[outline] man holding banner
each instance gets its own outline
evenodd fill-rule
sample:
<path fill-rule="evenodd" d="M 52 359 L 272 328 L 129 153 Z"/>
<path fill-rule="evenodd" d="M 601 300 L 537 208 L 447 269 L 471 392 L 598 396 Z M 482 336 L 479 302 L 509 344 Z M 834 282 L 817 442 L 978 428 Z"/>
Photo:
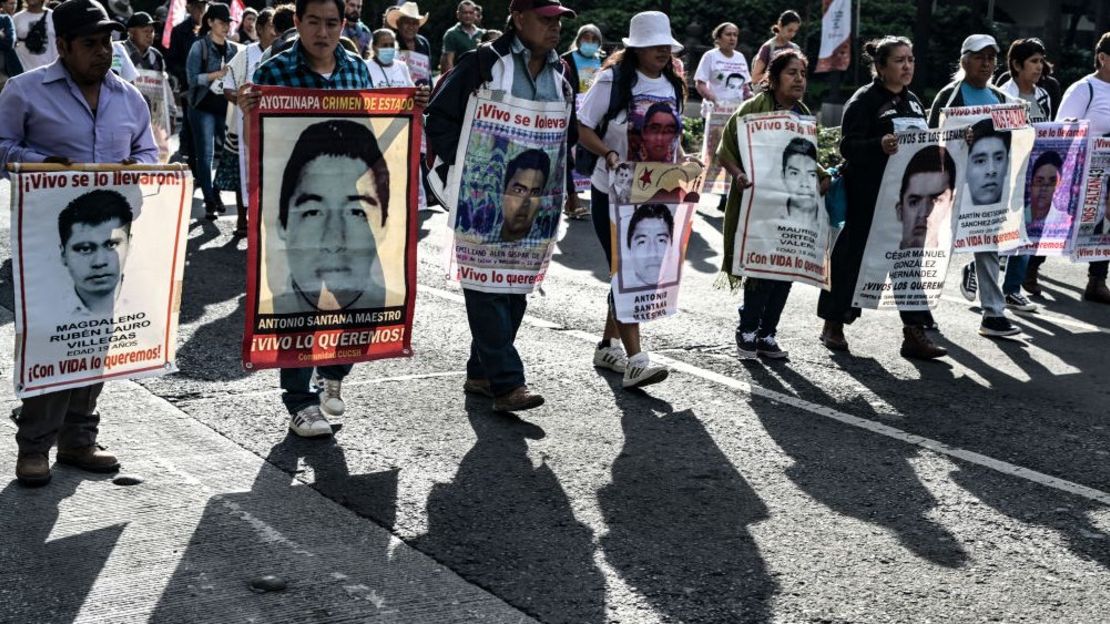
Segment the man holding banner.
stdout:
<path fill-rule="evenodd" d="M 11 79 L 0 96 L 0 165 L 27 163 L 156 163 L 158 154 L 151 135 L 149 110 L 141 94 L 110 71 L 112 56 L 111 32 L 123 32 L 123 25 L 110 20 L 103 6 L 95 0 L 67 0 L 53 12 L 59 58 L 54 63 Z M 118 471 L 118 459 L 97 446 L 99 416 L 95 409 L 103 383 L 92 384 L 24 398 L 16 420 L 19 454 L 16 469 L 17 480 L 26 485 L 43 485 L 51 479 L 48 451 L 57 442 L 57 462 L 96 472 Z M 89 275 L 74 267 L 70 268 L 92 286 L 75 290 L 78 297 L 82 290 L 104 292 L 110 284 L 114 296 L 117 277 L 112 277 L 106 269 L 98 268 Z M 83 218 L 75 214 L 67 230 L 72 232 Z M 113 141 L 97 141 L 98 136 L 115 136 Z M 102 224 L 112 220 L 94 218 Z"/>
<path fill-rule="evenodd" d="M 573 89 L 565 75 L 565 67 L 556 52 L 562 17 L 576 15 L 557 0 L 512 0 L 506 33 L 493 43 L 463 55 L 439 88 L 427 111 L 427 142 L 436 159 L 428 181 L 452 213 L 453 245 L 451 276 L 462 282 L 472 340 L 464 391 L 493 398 L 495 411 L 519 411 L 541 406 L 545 399 L 527 388 L 522 360 L 513 344 L 527 305 L 526 296 L 543 279 L 565 198 L 569 148 L 577 142 Z"/>

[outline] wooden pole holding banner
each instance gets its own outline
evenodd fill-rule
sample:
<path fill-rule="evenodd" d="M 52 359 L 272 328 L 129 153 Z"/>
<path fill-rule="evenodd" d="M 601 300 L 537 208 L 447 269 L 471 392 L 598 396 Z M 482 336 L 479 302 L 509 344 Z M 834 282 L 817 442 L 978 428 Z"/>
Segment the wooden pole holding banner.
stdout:
<path fill-rule="evenodd" d="M 37 172 L 86 171 L 102 172 L 123 171 L 188 171 L 188 165 L 183 163 L 163 164 L 137 164 L 127 165 L 120 163 L 74 163 L 70 165 L 66 165 L 55 163 L 8 163 L 7 170 L 12 173 Z"/>

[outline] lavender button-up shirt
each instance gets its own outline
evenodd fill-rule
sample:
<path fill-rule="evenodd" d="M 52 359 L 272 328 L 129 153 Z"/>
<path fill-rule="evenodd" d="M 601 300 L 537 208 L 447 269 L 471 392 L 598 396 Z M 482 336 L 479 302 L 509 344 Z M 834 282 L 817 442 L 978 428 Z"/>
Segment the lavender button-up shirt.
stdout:
<path fill-rule="evenodd" d="M 148 106 L 138 90 L 111 72 L 107 73 L 101 85 L 97 111 L 93 112 L 79 89 L 60 60 L 48 65 L 11 78 L 0 93 L 0 176 L 6 177 L 6 164 L 15 162 L 40 163 L 50 156 L 65 157 L 76 163 L 117 163 L 129 158 L 141 163 L 158 163 L 158 152 L 153 140 Z"/>

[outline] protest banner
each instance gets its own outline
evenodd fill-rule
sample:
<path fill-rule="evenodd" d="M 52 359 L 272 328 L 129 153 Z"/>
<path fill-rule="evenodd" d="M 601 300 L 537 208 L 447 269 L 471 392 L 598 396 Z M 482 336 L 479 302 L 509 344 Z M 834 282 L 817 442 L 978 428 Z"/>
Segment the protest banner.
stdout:
<path fill-rule="evenodd" d="M 648 162 L 635 163 L 622 162 L 610 174 L 610 221 L 612 246 L 611 283 L 615 315 L 620 322 L 637 323 L 673 316 L 677 311 L 679 287 L 683 265 L 703 172 L 702 167 L 696 163 L 677 164 Z"/>
<path fill-rule="evenodd" d="M 957 209 L 953 247 L 957 252 L 1007 251 L 1024 245 L 1028 242 L 1024 217 L 1026 172 L 1036 133 L 1028 123 L 1026 103 L 1021 102 L 990 106 L 958 107 L 944 109 L 943 129 L 965 128 L 967 144 L 964 184 L 957 192 Z M 949 150 L 956 150 L 956 145 L 948 144 Z"/>
<path fill-rule="evenodd" d="M 160 71 L 137 69 L 138 75 L 134 83 L 147 102 L 150 109 L 151 123 L 151 128 L 159 153 L 160 160 L 165 161 L 170 154 L 169 139 L 172 133 L 171 110 L 173 100 L 166 74 Z"/>
<path fill-rule="evenodd" d="M 725 105 L 717 104 L 703 107 L 704 129 L 704 135 L 702 149 L 702 161 L 707 167 L 704 178 L 702 192 L 723 195 L 728 193 L 730 185 L 730 177 L 727 172 L 717 161 L 716 152 L 728 121 L 738 106 L 735 102 Z"/>
<path fill-rule="evenodd" d="M 852 0 L 822 0 L 823 14 L 821 28 L 821 37 L 818 61 L 815 68 L 814 73 L 820 73 L 835 71 L 846 71 L 851 63 Z"/>
<path fill-rule="evenodd" d="M 184 165 L 18 165 L 12 165 L 12 249 L 16 326 L 14 380 L 16 395 L 24 398 L 93 384 L 107 380 L 156 376 L 176 371 L 175 353 L 188 220 L 192 194 L 191 176 Z"/>
<path fill-rule="evenodd" d="M 331 91 L 262 87 L 260 103 L 250 116 L 250 189 L 246 321 L 242 353 L 245 368 L 319 366 L 411 355 L 411 333 L 416 284 L 416 210 L 421 119 L 412 88 L 354 91 Z"/>
<path fill-rule="evenodd" d="M 1071 259 L 1076 262 L 1089 262 L 1110 259 L 1110 137 L 1097 137 L 1090 140 L 1087 158 L 1087 165 L 1081 190 L 1081 204 L 1074 225 L 1071 250 Z"/>
<path fill-rule="evenodd" d="M 543 281 L 554 246 L 566 191 L 566 136 L 571 113 L 569 101 L 540 102 L 516 98 L 504 93 L 481 90 L 469 100 L 455 162 L 444 190 L 452 239 L 447 249 L 448 278 L 461 282 L 464 288 L 493 293 L 529 293 Z"/>
<path fill-rule="evenodd" d="M 1004 253 L 1008 255 L 1029 255 L 1056 256 L 1068 254 L 1074 222 L 1078 209 L 1087 157 L 1088 121 L 1082 120 L 1077 122 L 1053 123 L 1049 122 L 1033 124 L 1036 136 L 1025 181 L 1025 220 L 1028 243 Z"/>
<path fill-rule="evenodd" d="M 407 66 L 411 77 L 415 86 L 431 86 L 431 68 L 430 57 L 426 54 L 421 53 L 413 50 L 398 50 L 396 54 L 397 59 Z"/>
<path fill-rule="evenodd" d="M 742 166 L 753 186 L 746 191 L 741 205 L 734 247 L 733 273 L 754 277 L 799 282 L 829 289 L 829 258 L 833 237 L 819 188 L 817 153 L 817 127 L 814 119 L 780 112 L 745 116 L 739 121 L 738 138 Z"/>
<path fill-rule="evenodd" d="M 951 255 L 954 213 L 957 191 L 963 183 L 967 150 L 966 131 L 962 128 L 945 130 L 909 130 L 896 133 L 899 151 L 889 157 L 882 179 L 853 297 L 852 307 L 886 310 L 926 310 L 935 307 L 941 297 Z"/>

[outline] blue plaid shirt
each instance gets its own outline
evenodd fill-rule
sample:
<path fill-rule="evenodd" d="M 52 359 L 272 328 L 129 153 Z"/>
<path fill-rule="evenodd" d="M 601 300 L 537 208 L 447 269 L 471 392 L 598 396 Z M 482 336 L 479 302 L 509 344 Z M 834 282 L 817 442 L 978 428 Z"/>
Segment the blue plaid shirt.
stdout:
<path fill-rule="evenodd" d="M 290 48 L 266 61 L 255 72 L 253 82 L 260 85 L 318 89 L 372 89 L 372 84 L 368 68 L 363 60 L 349 53 L 341 46 L 337 46 L 335 51 L 336 65 L 330 78 L 325 78 L 311 69 L 303 55 L 299 39 Z"/>

